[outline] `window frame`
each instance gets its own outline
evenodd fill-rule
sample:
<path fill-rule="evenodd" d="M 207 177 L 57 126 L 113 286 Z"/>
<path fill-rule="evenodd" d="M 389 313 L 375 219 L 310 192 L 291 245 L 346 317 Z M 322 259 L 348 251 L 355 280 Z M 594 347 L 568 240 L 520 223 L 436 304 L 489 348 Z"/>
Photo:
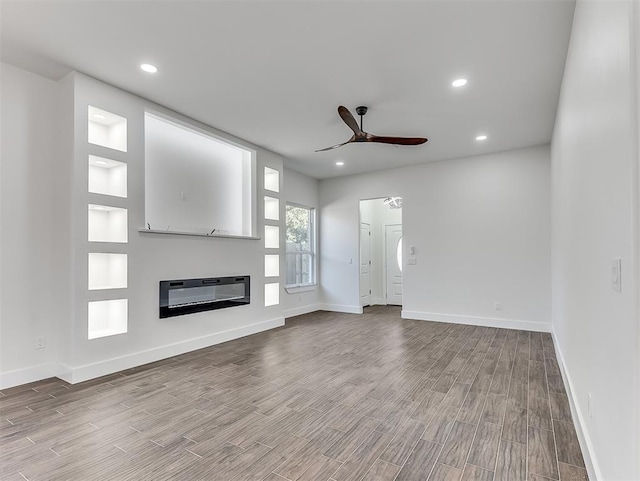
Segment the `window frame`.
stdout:
<path fill-rule="evenodd" d="M 284 274 L 285 288 L 288 293 L 302 292 L 315 289 L 317 285 L 317 231 L 317 227 L 316 217 L 317 219 L 316 207 L 306 205 L 298 203 L 286 201 L 285 204 L 285 264 L 285 270 Z M 305 251 L 289 252 L 286 240 L 288 227 L 287 222 L 287 206 L 304 209 L 309 211 L 309 222 L 310 226 L 309 245 L 309 251 Z M 287 267 L 289 254 L 309 254 L 311 257 L 311 282 L 302 284 L 287 284 Z"/>

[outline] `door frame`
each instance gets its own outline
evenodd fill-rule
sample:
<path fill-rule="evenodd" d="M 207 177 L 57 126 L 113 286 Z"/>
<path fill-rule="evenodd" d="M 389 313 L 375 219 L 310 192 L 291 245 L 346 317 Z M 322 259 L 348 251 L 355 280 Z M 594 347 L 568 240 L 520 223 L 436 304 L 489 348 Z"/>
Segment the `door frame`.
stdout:
<path fill-rule="evenodd" d="M 387 228 L 394 226 L 400 226 L 401 230 L 404 227 L 402 222 L 399 224 L 384 224 L 384 243 L 383 248 L 384 270 L 384 277 L 383 290 L 385 305 L 388 305 L 388 262 L 389 262 L 387 254 Z M 404 270 L 401 270 L 402 275 L 403 293 L 404 294 L 404 274 Z M 404 242 L 404 231 L 401 235 L 402 242 Z M 404 244 L 403 246 L 402 256 L 404 261 Z M 404 304 L 404 296 L 403 294 L 403 302 Z"/>

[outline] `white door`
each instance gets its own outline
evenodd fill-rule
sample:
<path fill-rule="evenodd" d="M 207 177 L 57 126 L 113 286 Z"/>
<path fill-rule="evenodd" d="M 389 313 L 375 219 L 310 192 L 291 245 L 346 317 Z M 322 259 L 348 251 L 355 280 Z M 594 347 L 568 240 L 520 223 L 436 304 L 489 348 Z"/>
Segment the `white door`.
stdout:
<path fill-rule="evenodd" d="M 371 250 L 370 225 L 366 223 L 361 223 L 360 230 L 360 292 L 360 306 L 366 306 L 370 305 L 371 299 Z"/>
<path fill-rule="evenodd" d="M 385 242 L 386 264 L 386 303 L 392 305 L 402 305 L 403 276 L 402 269 L 402 225 L 387 225 L 385 228 Z"/>

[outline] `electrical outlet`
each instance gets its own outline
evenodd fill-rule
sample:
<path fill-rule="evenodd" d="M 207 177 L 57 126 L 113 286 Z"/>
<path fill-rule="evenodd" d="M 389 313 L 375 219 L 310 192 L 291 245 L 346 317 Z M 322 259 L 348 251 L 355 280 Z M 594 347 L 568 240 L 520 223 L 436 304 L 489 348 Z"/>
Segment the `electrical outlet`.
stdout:
<path fill-rule="evenodd" d="M 35 348 L 37 349 L 41 349 L 45 348 L 45 337 L 43 336 L 36 336 L 35 341 Z"/>
<path fill-rule="evenodd" d="M 500 310 L 502 309 L 502 305 L 501 302 L 497 301 L 494 304 L 494 309 L 496 310 Z"/>
<path fill-rule="evenodd" d="M 621 262 L 621 258 L 617 258 L 612 260 L 611 269 L 611 280 L 614 291 L 618 292 L 622 292 L 621 279 L 621 273 L 622 275 L 621 268 L 622 270 Z"/>

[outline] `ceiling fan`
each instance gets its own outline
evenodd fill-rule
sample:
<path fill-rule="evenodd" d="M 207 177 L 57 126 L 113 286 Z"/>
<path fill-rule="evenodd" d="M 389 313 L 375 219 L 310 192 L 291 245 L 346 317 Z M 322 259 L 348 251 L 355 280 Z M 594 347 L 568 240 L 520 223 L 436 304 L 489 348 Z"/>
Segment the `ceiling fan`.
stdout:
<path fill-rule="evenodd" d="M 360 117 L 360 127 L 348 108 L 339 105 L 338 112 L 341 118 L 355 134 L 347 141 L 324 149 L 316 150 L 318 152 L 331 150 L 345 145 L 349 143 L 358 142 L 370 142 L 391 144 L 398 145 L 419 145 L 427 142 L 428 138 L 380 136 L 370 134 L 362 130 L 362 120 L 368 109 L 366 106 L 360 106 L 356 108 L 356 112 Z"/>

